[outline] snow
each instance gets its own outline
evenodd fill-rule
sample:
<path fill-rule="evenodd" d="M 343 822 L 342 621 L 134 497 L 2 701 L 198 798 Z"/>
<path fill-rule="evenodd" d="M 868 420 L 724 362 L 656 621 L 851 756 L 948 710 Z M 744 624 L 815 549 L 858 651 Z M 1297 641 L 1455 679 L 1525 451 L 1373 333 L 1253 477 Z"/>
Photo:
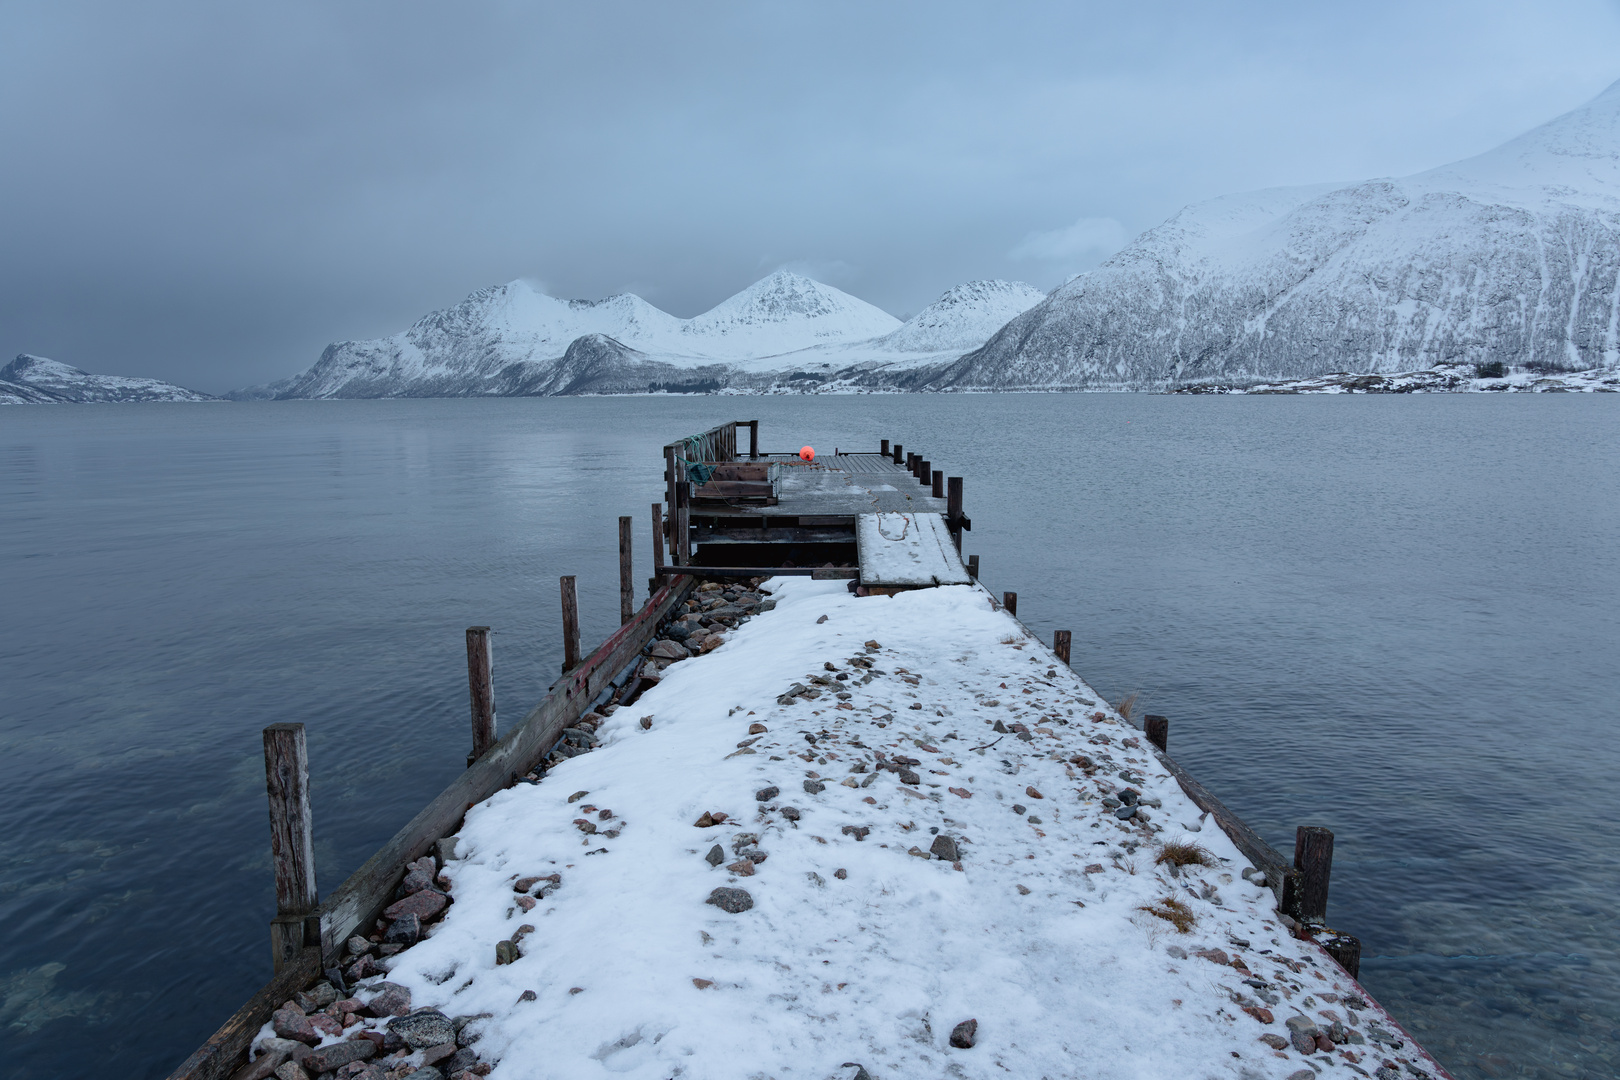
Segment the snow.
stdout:
<path fill-rule="evenodd" d="M 28 354 L 20 354 L 0 371 L 0 404 L 162 401 L 211 401 L 209 396 L 155 379 L 91 374 L 55 360 Z"/>
<path fill-rule="evenodd" d="M 962 562 L 943 516 L 937 513 L 869 513 L 857 515 L 856 528 L 861 584 L 869 586 L 915 586 L 969 584 L 972 580 Z"/>
<path fill-rule="evenodd" d="M 1312 1077 L 1295 1051 L 1275 1052 L 1257 1040 L 1297 1011 L 1326 1027 L 1333 1017 L 1376 1035 L 1377 1006 L 1352 1011 L 1340 998 L 1358 990 L 1321 952 L 1279 928 L 1271 894 L 1239 876 L 1246 863 L 1220 831 L 1199 826 L 1198 812 L 1129 725 L 975 585 L 857 599 L 842 583 L 793 578 L 770 581 L 778 606 L 737 628 L 717 650 L 667 667 L 661 683 L 602 725 L 602 748 L 559 764 L 540 784 L 519 783 L 469 810 L 448 875 L 454 904 L 425 940 L 393 958 L 387 980 L 411 988 L 414 1003 L 457 1015 L 486 1013 L 477 1047 L 498 1080 L 599 1077 L 852 1077 L 858 1062 L 877 1080 L 949 1077 Z M 1153 862 L 1159 842 L 1191 837 L 1215 855 L 1217 865 L 1172 876 Z M 1124 825 L 1099 800 L 1125 783 L 1121 770 L 1133 770 L 1153 825 Z M 515 904 L 514 879 L 557 873 L 561 886 L 526 913 Z M 1177 897 L 1197 918 L 1189 934 L 1141 909 Z M 754 906 L 734 915 L 704 902 L 715 887 L 746 888 Z M 871 770 L 878 753 L 916 757 L 919 780 Z M 927 857 L 936 831 L 961 843 L 959 864 Z M 527 926 L 519 960 L 497 967 L 495 946 Z M 951 1028 L 970 1017 L 979 1023 L 976 1047 L 950 1048 Z M 1349 1046 L 1369 1072 L 1396 1052 L 1369 1044 Z M 741 847 L 765 853 L 751 877 L 727 867 Z M 1240 1011 L 1258 995 L 1278 1001 L 1270 1025 Z M 833 681 L 814 699 L 778 697 L 815 676 Z M 1244 957 L 1248 971 L 1194 955 L 1199 948 Z M 997 721 L 1026 724 L 1029 740 L 992 730 Z M 711 810 L 732 816 L 718 827 L 694 827 Z M 726 856 L 717 868 L 704 855 L 718 843 Z M 1068 759 L 1091 755 L 1095 776 Z M 869 658 L 871 680 L 851 659 Z"/>

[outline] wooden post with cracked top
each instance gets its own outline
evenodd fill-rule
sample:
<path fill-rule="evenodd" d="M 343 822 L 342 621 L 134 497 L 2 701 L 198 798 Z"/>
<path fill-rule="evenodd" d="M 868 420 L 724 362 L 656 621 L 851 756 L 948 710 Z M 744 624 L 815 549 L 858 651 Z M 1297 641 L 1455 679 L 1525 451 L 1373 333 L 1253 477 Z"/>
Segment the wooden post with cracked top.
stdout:
<path fill-rule="evenodd" d="M 1168 724 L 1168 718 L 1162 715 L 1146 714 L 1143 718 L 1143 730 L 1147 740 L 1161 751 L 1167 752 Z"/>
<path fill-rule="evenodd" d="M 619 519 L 619 558 L 621 625 L 631 622 L 635 612 L 633 576 L 632 531 L 632 517 L 622 515 Z"/>
<path fill-rule="evenodd" d="M 1053 650 L 1057 657 L 1066 665 L 1070 664 L 1071 658 L 1071 632 L 1067 630 L 1055 630 L 1053 638 Z"/>
<path fill-rule="evenodd" d="M 561 669 L 566 672 L 577 666 L 581 658 L 577 592 L 575 576 L 560 576 L 560 586 L 564 643 L 564 657 Z"/>
<path fill-rule="evenodd" d="M 495 742 L 496 727 L 492 677 L 492 661 L 490 645 L 490 628 L 486 626 L 476 626 L 467 628 L 466 635 L 472 734 L 472 749 L 467 761 L 469 767 L 481 757 Z"/>
<path fill-rule="evenodd" d="M 263 737 L 277 911 L 271 925 L 274 970 L 278 972 L 298 959 L 307 941 L 320 943 L 318 899 L 313 848 L 312 814 L 309 794 L 307 741 L 303 723 L 277 723 L 264 728 Z"/>

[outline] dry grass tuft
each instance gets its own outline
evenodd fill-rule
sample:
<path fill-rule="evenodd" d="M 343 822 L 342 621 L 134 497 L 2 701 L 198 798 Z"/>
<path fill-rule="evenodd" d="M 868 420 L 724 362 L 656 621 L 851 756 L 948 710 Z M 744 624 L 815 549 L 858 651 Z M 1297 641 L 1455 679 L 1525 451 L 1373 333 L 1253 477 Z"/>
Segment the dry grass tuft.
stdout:
<path fill-rule="evenodd" d="M 1173 864 L 1177 866 L 1196 865 L 1208 867 L 1215 867 L 1215 858 L 1208 850 L 1195 843 L 1178 840 L 1164 844 L 1155 857 L 1155 865 Z"/>
<path fill-rule="evenodd" d="M 1011 634 L 1002 638 L 999 643 L 1006 645 L 1013 645 L 1018 644 L 1019 639 Z"/>
<path fill-rule="evenodd" d="M 1189 933 L 1196 921 L 1196 915 L 1183 903 L 1174 897 L 1167 897 L 1159 900 L 1150 905 L 1141 906 L 1139 910 L 1171 923 L 1181 934 Z"/>
<path fill-rule="evenodd" d="M 1123 720 L 1130 721 L 1137 706 L 1139 692 L 1132 691 L 1113 706 L 1115 710 Z"/>

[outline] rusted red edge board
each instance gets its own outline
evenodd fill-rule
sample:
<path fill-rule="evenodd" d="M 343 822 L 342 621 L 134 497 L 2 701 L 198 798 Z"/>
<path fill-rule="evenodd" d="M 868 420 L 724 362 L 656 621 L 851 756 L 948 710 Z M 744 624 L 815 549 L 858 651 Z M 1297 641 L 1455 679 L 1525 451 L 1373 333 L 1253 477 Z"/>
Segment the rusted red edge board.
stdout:
<path fill-rule="evenodd" d="M 322 949 L 306 949 L 297 963 L 276 976 L 168 1078 L 172 1080 L 221 1080 L 239 1065 L 254 1036 L 282 1001 L 314 981 L 323 969 L 322 956 L 334 956 L 351 934 L 369 925 L 389 902 L 407 863 L 427 853 L 439 839 L 456 832 L 466 811 L 533 768 L 609 682 L 631 663 L 655 634 L 660 623 L 694 590 L 697 579 L 682 575 L 660 588 L 629 623 L 625 623 L 559 681 L 541 702 L 321 903 Z"/>

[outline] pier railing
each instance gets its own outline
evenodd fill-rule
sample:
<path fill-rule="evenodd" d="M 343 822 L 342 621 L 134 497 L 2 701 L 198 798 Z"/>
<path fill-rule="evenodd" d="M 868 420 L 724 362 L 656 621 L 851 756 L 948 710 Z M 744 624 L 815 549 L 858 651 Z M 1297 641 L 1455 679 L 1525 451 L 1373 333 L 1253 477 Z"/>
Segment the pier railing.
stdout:
<path fill-rule="evenodd" d="M 759 458 L 758 420 L 726 422 L 706 431 L 668 444 L 664 446 L 667 518 L 662 525 L 665 541 L 670 541 L 671 561 L 676 565 L 686 565 L 688 553 L 682 539 L 688 535 L 692 484 L 706 481 L 713 470 L 707 466 L 738 460 L 737 435 L 739 426 L 749 429 L 749 460 Z"/>

